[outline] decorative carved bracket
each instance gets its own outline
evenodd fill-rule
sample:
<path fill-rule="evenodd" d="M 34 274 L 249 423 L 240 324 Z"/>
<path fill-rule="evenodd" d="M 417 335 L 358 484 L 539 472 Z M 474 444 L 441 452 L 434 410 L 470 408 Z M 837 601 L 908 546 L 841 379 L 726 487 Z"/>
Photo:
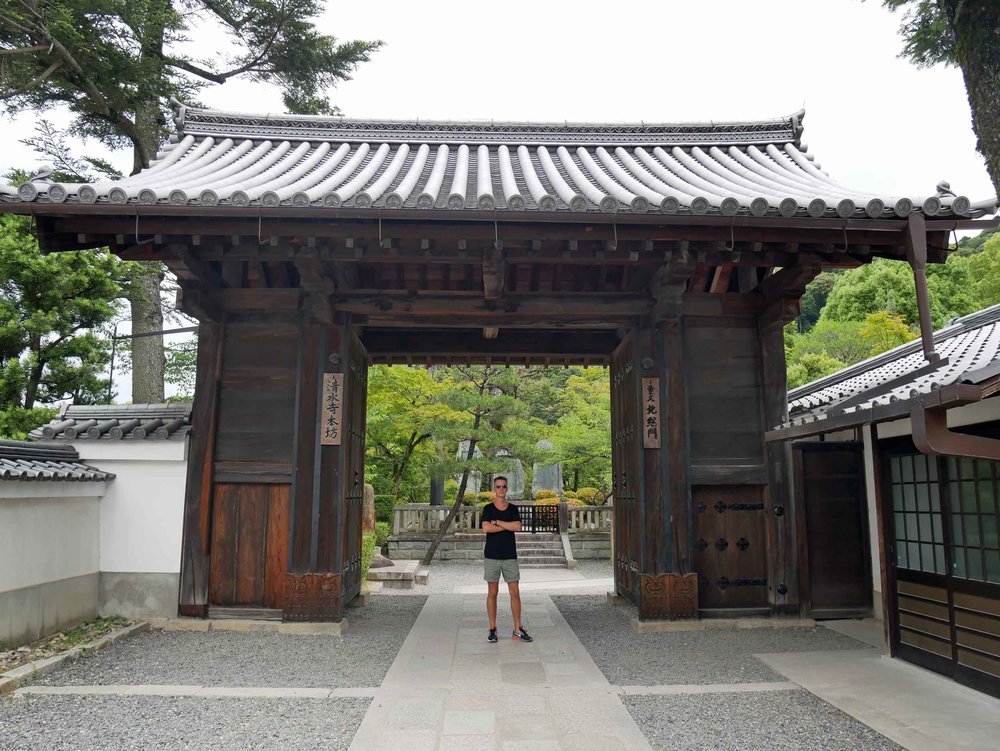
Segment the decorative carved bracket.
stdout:
<path fill-rule="evenodd" d="M 641 584 L 640 591 L 639 614 L 640 620 L 677 620 L 698 618 L 698 579 L 695 573 L 683 574 L 667 573 L 654 575 L 640 574 Z"/>

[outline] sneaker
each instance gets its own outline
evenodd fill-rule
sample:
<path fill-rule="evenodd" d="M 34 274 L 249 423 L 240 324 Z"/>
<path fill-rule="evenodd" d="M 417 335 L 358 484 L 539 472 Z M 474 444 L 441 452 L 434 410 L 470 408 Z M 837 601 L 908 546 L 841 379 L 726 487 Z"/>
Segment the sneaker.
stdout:
<path fill-rule="evenodd" d="M 518 640 L 526 642 L 531 642 L 534 640 L 532 638 L 523 627 L 521 629 L 513 631 L 513 640 Z"/>
<path fill-rule="evenodd" d="M 490 628 L 488 635 L 488 642 L 493 643 L 497 643 L 498 640 L 496 628 Z"/>

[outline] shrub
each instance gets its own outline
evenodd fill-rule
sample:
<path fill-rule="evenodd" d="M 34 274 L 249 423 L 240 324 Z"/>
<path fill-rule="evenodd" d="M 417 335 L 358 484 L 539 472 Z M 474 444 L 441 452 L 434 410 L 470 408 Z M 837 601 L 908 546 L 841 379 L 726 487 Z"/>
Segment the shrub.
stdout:
<path fill-rule="evenodd" d="M 477 501 L 480 503 L 487 503 L 492 502 L 495 500 L 493 492 L 488 491 L 483 492 L 479 492 L 477 495 Z"/>
<path fill-rule="evenodd" d="M 604 494 L 599 489 L 590 487 L 586 487 L 577 489 L 577 497 L 581 500 L 590 505 L 599 504 L 603 502 L 605 498 Z"/>
<path fill-rule="evenodd" d="M 567 506 L 578 507 L 585 506 L 586 504 L 580 500 L 575 498 L 566 498 L 565 501 Z"/>
<path fill-rule="evenodd" d="M 362 581 L 367 580 L 368 574 L 374 555 L 376 543 L 376 534 L 371 533 L 367 533 L 362 535 L 362 547 L 361 551 L 362 567 Z"/>
<path fill-rule="evenodd" d="M 376 545 L 382 548 L 384 553 L 386 548 L 388 538 L 391 532 L 391 525 L 384 522 L 376 522 L 374 535 L 376 539 Z"/>
<path fill-rule="evenodd" d="M 393 496 L 389 495 L 376 495 L 374 499 L 375 513 L 376 521 L 385 523 L 391 525 L 393 520 L 393 511 L 395 504 L 395 500 Z"/>
<path fill-rule="evenodd" d="M 444 495 L 446 504 L 453 503 L 457 495 L 459 487 L 459 483 L 453 479 L 447 479 L 444 484 Z"/>
<path fill-rule="evenodd" d="M 536 498 L 534 505 L 538 506 L 542 506 L 559 505 L 559 498 L 556 496 L 547 496 L 545 497 Z"/>
<path fill-rule="evenodd" d="M 467 506 L 471 506 L 476 504 L 478 500 L 477 494 L 469 492 L 466 492 L 463 497 L 462 501 L 462 505 Z"/>
<path fill-rule="evenodd" d="M 536 500 L 555 498 L 559 495 L 554 491 L 550 490 L 540 490 L 534 493 Z"/>
<path fill-rule="evenodd" d="M 569 499 L 577 499 L 578 495 L 576 491 L 571 490 L 567 490 L 563 492 L 563 497 Z"/>

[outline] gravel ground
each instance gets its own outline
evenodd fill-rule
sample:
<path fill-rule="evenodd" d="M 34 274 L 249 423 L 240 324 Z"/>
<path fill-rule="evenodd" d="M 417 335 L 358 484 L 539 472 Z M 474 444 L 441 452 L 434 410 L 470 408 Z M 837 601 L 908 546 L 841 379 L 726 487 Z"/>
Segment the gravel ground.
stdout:
<path fill-rule="evenodd" d="M 38 680 L 43 685 L 169 684 L 292 687 L 376 687 L 380 685 L 425 602 L 426 597 L 394 598 L 375 595 L 370 606 L 349 610 L 347 614 L 349 625 L 343 637 L 290 635 L 270 633 L 220 631 L 203 633 L 153 631 L 133 636 L 89 658 L 79 660 Z"/>
<path fill-rule="evenodd" d="M 776 692 L 716 695 L 689 695 L 668 697 L 636 696 L 623 697 L 622 701 L 653 748 L 674 751 L 710 749 L 717 751 L 765 749 L 769 751 L 799 751 L 803 749 L 831 751 L 900 751 L 901 747 L 865 725 L 805 691 Z"/>
<path fill-rule="evenodd" d="M 416 585 L 411 589 L 382 589 L 380 594 L 395 596 L 405 596 L 449 593 L 457 591 L 459 587 L 482 585 L 485 593 L 485 585 L 483 581 L 483 564 L 479 562 L 445 560 L 432 562 L 428 585 Z M 590 579 L 611 578 L 614 573 L 609 560 L 588 560 L 578 561 L 576 570 L 581 579 Z M 552 582 L 550 591 L 559 591 L 559 582 Z M 572 588 L 565 588 L 565 592 L 572 593 Z"/>
<path fill-rule="evenodd" d="M 825 628 L 749 629 L 745 630 L 727 629 L 665 633 L 635 634 L 630 623 L 636 612 L 633 607 L 608 605 L 605 596 L 580 595 L 552 597 L 555 603 L 594 661 L 613 685 L 699 684 L 780 681 L 784 678 L 753 657 L 753 653 L 770 653 L 871 648 L 863 643 Z"/>
<path fill-rule="evenodd" d="M 289 699 L 204 699 L 147 697 L 49 696 L 26 695 L 0 699 L 0 751 L 133 751 L 137 749 L 197 749 L 201 751 L 244 751 L 284 749 L 348 749 L 370 703 L 371 699 L 347 698 L 328 700 Z"/>

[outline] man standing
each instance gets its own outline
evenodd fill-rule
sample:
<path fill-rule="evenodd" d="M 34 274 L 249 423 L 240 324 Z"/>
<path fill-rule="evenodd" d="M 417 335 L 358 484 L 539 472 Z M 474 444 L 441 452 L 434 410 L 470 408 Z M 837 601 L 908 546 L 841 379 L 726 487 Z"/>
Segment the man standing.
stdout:
<path fill-rule="evenodd" d="M 515 532 L 521 531 L 521 519 L 517 507 L 507 501 L 508 479 L 498 475 L 494 480 L 494 502 L 486 505 L 481 513 L 482 527 L 486 535 L 484 554 L 485 564 L 485 579 L 488 585 L 487 608 L 489 624 L 488 642 L 497 643 L 496 621 L 499 581 L 501 572 L 509 590 L 514 629 L 512 639 L 531 643 L 531 638 L 521 624 L 521 604 L 519 592 L 519 567 L 517 557 Z"/>

